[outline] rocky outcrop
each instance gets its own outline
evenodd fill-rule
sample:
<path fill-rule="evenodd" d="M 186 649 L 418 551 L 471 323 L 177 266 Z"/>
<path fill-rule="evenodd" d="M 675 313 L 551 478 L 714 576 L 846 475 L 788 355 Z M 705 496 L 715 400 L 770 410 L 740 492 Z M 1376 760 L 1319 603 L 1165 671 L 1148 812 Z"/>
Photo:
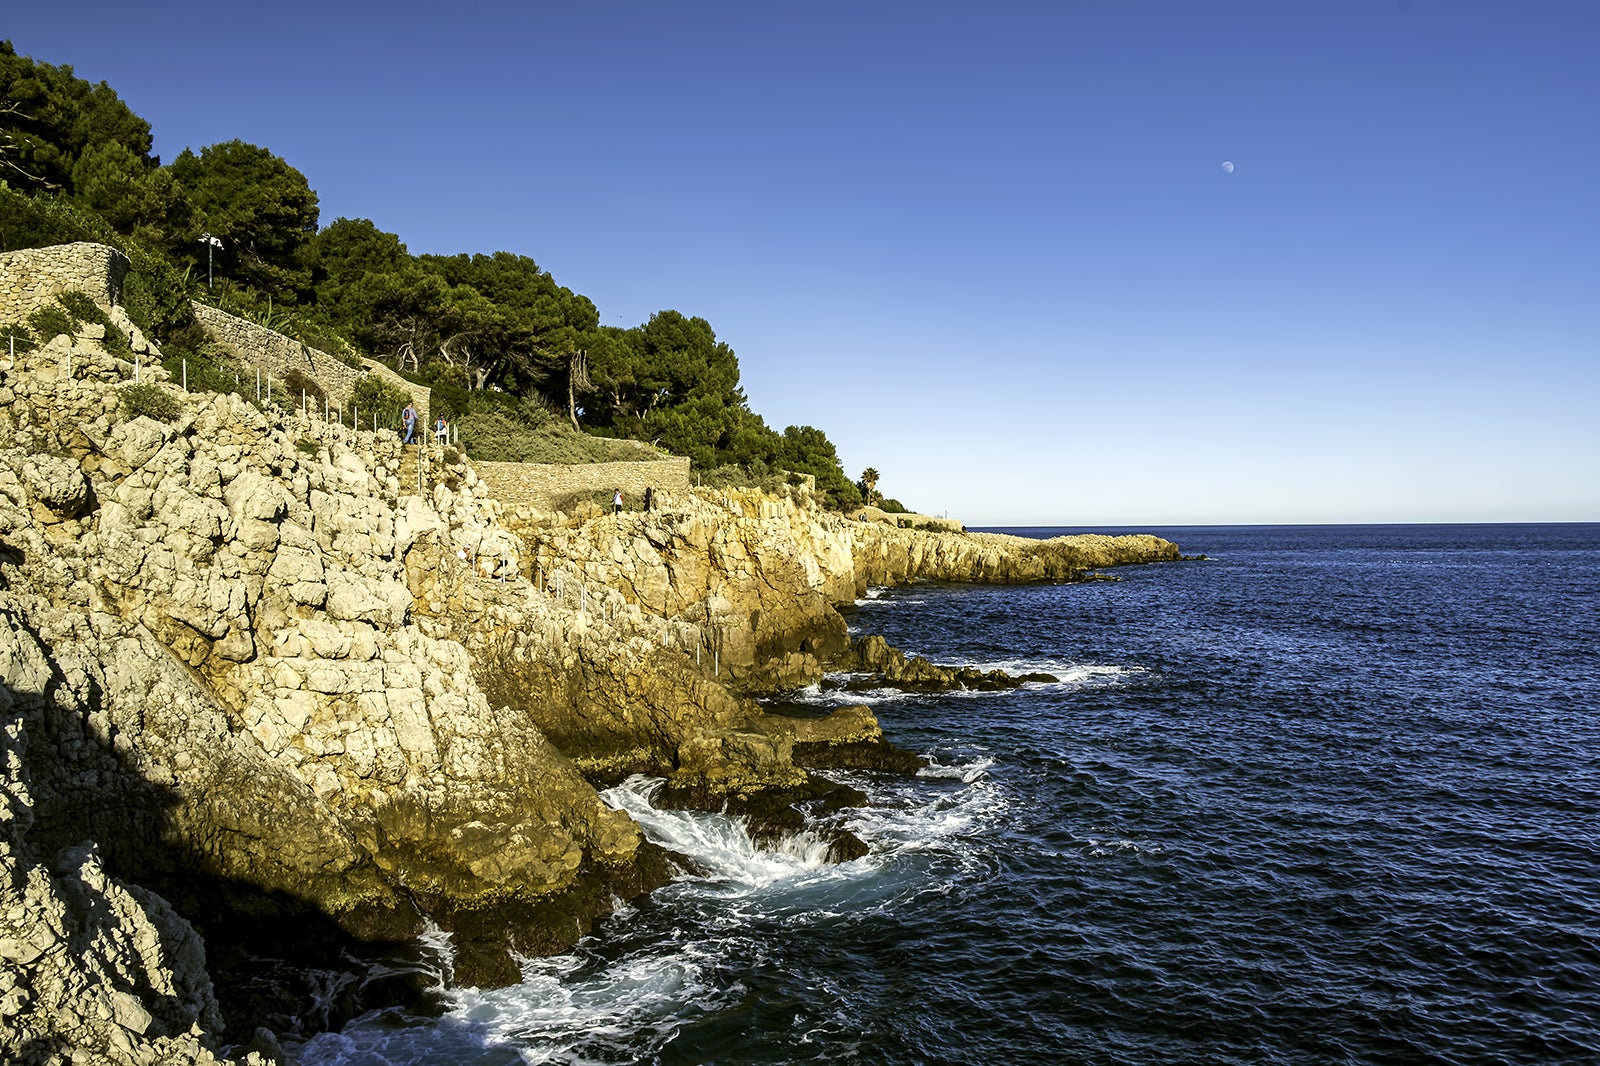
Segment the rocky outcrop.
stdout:
<path fill-rule="evenodd" d="M 883 687 L 889 687 L 911 692 L 978 691 L 1003 691 L 1031 683 L 1055 683 L 1060 679 L 1048 673 L 1034 672 L 1013 675 L 999 669 L 984 671 L 968 666 L 947 666 L 935 664 L 920 656 L 908 657 L 888 644 L 880 635 L 870 634 L 852 643 L 848 652 L 833 663 L 839 670 L 855 672 L 858 676 L 847 676 L 841 680 L 830 678 L 824 684 L 850 691 L 868 691 Z"/>
<path fill-rule="evenodd" d="M 32 835 L 47 852 L 92 839 L 112 871 L 133 871 L 187 912 L 261 918 L 318 916 L 365 940 L 412 936 L 429 915 L 465 942 L 465 981 L 514 979 L 507 947 L 548 950 L 573 942 L 616 896 L 638 895 L 667 874 L 627 815 L 610 809 L 522 706 L 492 705 L 474 680 L 467 648 L 449 635 L 459 622 L 414 609 L 407 562 L 436 576 L 447 559 L 457 585 L 481 581 L 459 556 L 515 561 L 517 549 L 464 467 L 449 467 L 427 497 L 401 494 L 403 451 L 391 434 L 336 435 L 265 414 L 236 396 L 183 397 L 175 423 L 120 419 L 117 390 L 127 368 L 103 353 L 83 352 L 69 378 L 40 350 L 0 376 L 11 401 L 0 414 L 0 642 L 38 649 L 4 671 L 23 725 L 36 740 L 27 759 L 36 816 Z"/>
<path fill-rule="evenodd" d="M 1166 557 L 1166 542 L 1023 543 L 851 522 L 792 499 L 741 493 L 666 495 L 660 511 L 513 527 L 467 463 L 448 452 L 419 485 L 417 456 L 390 433 L 354 433 L 226 396 L 182 394 L 148 363 L 141 372 L 174 399 L 175 419 L 125 418 L 120 397 L 135 367 L 85 338 L 56 338 L 0 370 L 0 705 L 13 738 L 3 776 L 17 814 L 3 873 L 24 902 L 5 912 L 31 968 L 54 964 L 47 944 L 71 944 L 117 1029 L 78 1031 L 78 1011 L 37 1039 L 133 1047 L 134 1062 L 165 1040 L 200 1040 L 171 1053 L 201 1058 L 218 1022 L 174 908 L 222 938 L 290 922 L 317 938 L 409 938 L 430 918 L 454 934 L 457 978 L 469 984 L 515 980 L 511 950 L 537 954 L 570 947 L 610 905 L 661 884 L 671 869 L 626 815 L 603 804 L 594 786 L 636 771 L 662 775 L 675 802 L 745 812 L 767 833 L 795 827 L 794 801 L 835 808 L 860 796 L 814 777 L 809 768 L 914 769 L 863 707 L 799 719 L 765 712 L 747 694 L 810 682 L 850 646 L 839 610 L 867 585 L 914 580 L 1071 580 L 1093 566 Z M 16 1016 L 45 1018 L 52 1000 L 33 983 Z M 841 829 L 836 855 L 860 853 Z"/>
<path fill-rule="evenodd" d="M 457 936 L 457 977 L 473 983 L 515 979 L 508 948 L 537 953 L 570 946 L 617 897 L 637 896 L 669 873 L 628 817 L 602 803 L 592 783 L 639 769 L 673 776 L 677 795 L 708 805 L 811 787 L 783 725 L 725 687 L 715 655 L 695 656 L 686 624 L 581 586 L 526 580 L 521 543 L 499 523 L 498 507 L 459 456 L 433 465 L 425 493 L 414 493 L 415 456 L 391 434 L 356 434 L 255 407 L 236 396 L 187 396 L 168 385 L 180 412 L 171 423 L 121 416 L 119 394 L 133 367 L 91 346 L 74 345 L 71 371 L 49 344 L 0 374 L 9 402 L 0 415 L 0 619 L 27 668 L 6 671 L 24 727 L 38 739 L 28 760 L 37 815 L 33 834 L 46 851 L 95 840 L 110 871 L 134 871 L 187 914 L 330 923 L 330 932 L 374 940 L 409 937 L 430 917 Z"/>
<path fill-rule="evenodd" d="M 677 645 L 715 663 L 718 676 L 745 692 L 782 691 L 818 681 L 826 663 L 848 653 L 846 624 L 836 607 L 856 600 L 871 585 L 897 585 L 922 580 L 998 583 L 1086 580 L 1100 567 L 1179 559 L 1178 546 L 1154 536 L 1072 536 L 1043 541 L 1005 535 L 911 529 L 854 519 L 819 510 L 800 497 L 774 497 L 752 492 L 697 491 L 660 497 L 656 510 L 595 518 L 574 527 L 550 520 L 516 525 L 545 584 L 566 591 L 582 588 L 618 597 L 648 614 L 673 621 Z"/>
<path fill-rule="evenodd" d="M 23 768 L 27 737 L 8 681 L 0 684 L 0 854 L 5 872 L 0 885 L 0 1060 L 22 1066 L 82 1059 L 131 1066 L 222 1063 L 209 1043 L 222 1026 L 199 935 L 159 896 L 109 875 L 93 841 L 58 850 L 50 863 L 41 862 L 27 839 L 35 811 Z M 38 644 L 10 629 L 0 645 L 0 667 L 7 679 L 44 671 L 44 651 Z M 252 1052 L 239 1061 L 260 1064 L 265 1060 Z"/>

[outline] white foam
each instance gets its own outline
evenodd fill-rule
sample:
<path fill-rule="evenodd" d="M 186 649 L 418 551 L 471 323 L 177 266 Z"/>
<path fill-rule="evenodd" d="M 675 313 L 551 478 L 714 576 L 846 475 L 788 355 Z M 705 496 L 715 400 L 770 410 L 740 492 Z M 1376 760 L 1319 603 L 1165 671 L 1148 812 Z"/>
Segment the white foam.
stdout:
<path fill-rule="evenodd" d="M 917 773 L 918 777 L 955 779 L 970 784 L 980 780 L 987 775 L 987 771 L 994 763 L 994 758 L 987 756 L 983 756 L 964 764 L 946 765 L 932 763 L 919 769 Z"/>
<path fill-rule="evenodd" d="M 786 697 L 792 702 L 811 706 L 830 707 L 868 705 L 905 700 L 922 694 L 886 687 L 861 690 L 851 690 L 843 688 L 824 688 L 815 683 Z M 877 676 L 872 674 L 853 673 L 827 674 L 828 680 L 843 684 L 851 680 L 868 679 Z"/>
<path fill-rule="evenodd" d="M 864 607 L 870 605 L 875 608 L 895 607 L 925 604 L 925 599 L 907 597 L 893 596 L 895 589 L 877 586 L 870 586 L 864 596 L 853 601 L 857 607 Z"/>
<path fill-rule="evenodd" d="M 960 879 L 955 872 L 981 861 L 970 841 L 1002 818 L 1009 802 L 989 773 L 996 762 L 988 753 L 968 751 L 936 761 L 920 777 L 891 780 L 864 774 L 833 774 L 874 795 L 874 803 L 852 813 L 847 825 L 870 845 L 869 856 L 847 863 L 826 863 L 826 846 L 815 834 L 803 833 L 768 851 L 755 846 L 740 820 L 723 815 L 657 809 L 651 801 L 662 781 L 637 776 L 602 794 L 607 802 L 629 813 L 653 841 L 691 856 L 709 875 L 683 877 L 657 893 L 650 908 L 621 907 L 571 955 L 520 961 L 523 980 L 515 986 L 491 990 L 455 989 L 443 993 L 450 1007 L 442 1019 L 410 1017 L 398 1011 L 377 1011 L 349 1023 L 340 1034 L 321 1034 L 294 1051 L 305 1066 L 406 1066 L 437 1062 L 506 1066 L 549 1063 L 588 1065 L 653 1060 L 685 1024 L 740 1003 L 747 991 L 728 977 L 727 959 L 759 966 L 764 948 L 749 930 L 775 922 L 810 927 L 851 920 L 855 915 L 905 906 L 922 897 L 947 893 Z M 442 980 L 450 965 L 450 939 L 435 927 L 424 935 Z"/>
<path fill-rule="evenodd" d="M 651 802 L 663 781 L 638 775 L 601 794 L 609 805 L 628 812 L 652 841 L 691 857 L 713 877 L 749 887 L 764 887 L 826 867 L 829 844 L 814 833 L 806 832 L 783 838 L 775 848 L 765 849 L 756 846 L 742 820 L 726 815 L 658 809 Z"/>

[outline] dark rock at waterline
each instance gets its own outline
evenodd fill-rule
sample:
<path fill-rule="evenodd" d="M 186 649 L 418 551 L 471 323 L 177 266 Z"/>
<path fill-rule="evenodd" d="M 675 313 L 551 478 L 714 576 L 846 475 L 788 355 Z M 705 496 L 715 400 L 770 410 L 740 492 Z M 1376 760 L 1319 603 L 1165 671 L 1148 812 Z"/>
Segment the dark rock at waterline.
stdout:
<path fill-rule="evenodd" d="M 858 692 L 890 687 L 905 691 L 926 693 L 962 690 L 971 691 L 1002 691 L 1016 688 L 1027 683 L 1054 683 L 1060 681 L 1055 675 L 1040 672 L 1012 675 L 1001 670 L 981 671 L 971 666 L 955 667 L 934 664 L 920 656 L 908 657 L 877 635 L 869 635 L 854 643 L 833 665 L 849 670 L 869 672 L 873 676 L 852 678 L 837 686 L 847 691 Z"/>
<path fill-rule="evenodd" d="M 595 922 L 611 913 L 616 898 L 635 898 L 669 882 L 677 869 L 674 854 L 647 841 L 640 847 L 636 862 L 615 868 L 587 861 L 567 889 L 533 900 L 515 898 L 468 907 L 441 906 L 437 912 L 440 925 L 450 932 L 455 955 L 453 983 L 460 986 L 499 987 L 519 982 L 522 976 L 511 952 L 533 957 L 564 953 L 590 932 Z"/>
<path fill-rule="evenodd" d="M 867 854 L 867 846 L 854 834 L 826 818 L 848 808 L 865 805 L 867 796 L 855 788 L 809 774 L 802 783 L 784 786 L 754 787 L 728 792 L 693 781 L 668 781 L 654 799 L 662 807 L 723 813 L 742 819 L 753 841 L 765 847 L 802 832 L 810 831 L 829 844 L 829 861 L 846 861 Z"/>

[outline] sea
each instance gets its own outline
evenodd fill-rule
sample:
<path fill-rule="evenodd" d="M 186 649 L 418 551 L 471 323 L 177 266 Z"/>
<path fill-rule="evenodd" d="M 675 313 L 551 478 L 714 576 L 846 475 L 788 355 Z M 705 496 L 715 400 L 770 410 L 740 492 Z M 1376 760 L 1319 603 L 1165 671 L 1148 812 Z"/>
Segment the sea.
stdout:
<path fill-rule="evenodd" d="M 1600 1064 L 1600 524 L 1216 526 L 1102 531 L 1158 533 L 1206 559 L 1117 569 L 1114 582 L 1006 587 L 935 584 L 872 590 L 851 611 L 850 627 L 941 663 L 1054 674 L 1058 681 L 985 694 L 842 693 L 822 686 L 775 701 L 774 709 L 810 714 L 844 702 L 868 702 L 891 740 L 928 758 L 915 778 L 844 774 L 870 801 L 845 817 L 870 854 L 835 865 L 809 832 L 762 851 L 734 818 L 657 809 L 654 780 L 635 778 L 605 794 L 662 844 L 693 856 L 704 869 L 618 911 L 568 956 L 524 960 L 522 983 L 498 990 L 447 989 L 449 938 L 436 933 L 426 953 L 440 977 L 440 1012 L 377 1011 L 289 1048 L 306 1064 L 1015 1064 Z M 1032 537 L 1082 530 L 1009 529 Z"/>

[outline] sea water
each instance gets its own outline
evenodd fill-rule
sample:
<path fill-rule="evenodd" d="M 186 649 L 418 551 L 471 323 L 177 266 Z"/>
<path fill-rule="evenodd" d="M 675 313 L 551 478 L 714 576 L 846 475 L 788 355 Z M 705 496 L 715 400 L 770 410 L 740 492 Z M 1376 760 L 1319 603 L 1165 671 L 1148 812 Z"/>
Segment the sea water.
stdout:
<path fill-rule="evenodd" d="M 984 694 L 794 693 L 792 703 L 870 702 L 892 741 L 928 756 L 929 767 L 913 778 L 848 775 L 872 799 L 849 823 L 872 849 L 862 860 L 828 865 L 818 840 L 804 835 L 775 850 L 757 850 L 736 819 L 656 809 L 652 781 L 637 778 L 605 794 L 661 843 L 694 856 L 704 870 L 619 910 L 569 956 L 524 961 L 522 983 L 498 990 L 451 990 L 438 1018 L 379 1011 L 294 1049 L 310 1064 L 521 1063 L 1600 1063 L 1600 525 L 1214 527 L 1156 530 L 1208 560 L 1124 569 L 1117 583 L 1012 587 L 933 585 L 871 592 L 853 611 L 852 627 L 939 662 L 1056 674 L 1058 682 Z"/>

